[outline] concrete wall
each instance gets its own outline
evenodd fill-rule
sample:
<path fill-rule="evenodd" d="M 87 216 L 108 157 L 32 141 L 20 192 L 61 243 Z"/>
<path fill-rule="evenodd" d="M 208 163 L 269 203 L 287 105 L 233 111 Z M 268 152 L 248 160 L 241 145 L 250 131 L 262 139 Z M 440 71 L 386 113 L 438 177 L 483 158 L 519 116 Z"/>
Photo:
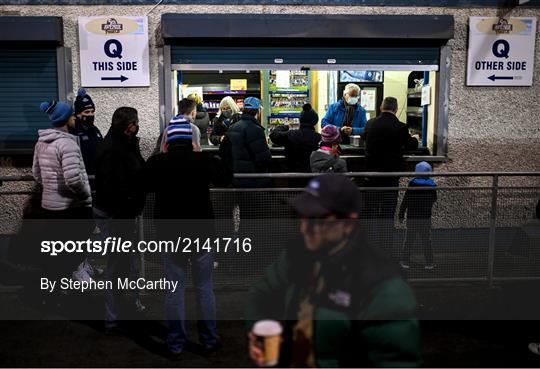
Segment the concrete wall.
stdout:
<path fill-rule="evenodd" d="M 468 16 L 498 16 L 496 8 L 481 9 L 429 8 L 338 6 L 266 6 L 166 5 L 155 8 L 149 15 L 150 39 L 150 64 L 151 84 L 150 88 L 89 88 L 88 92 L 97 105 L 97 124 L 103 131 L 107 130 L 110 118 L 117 107 L 124 105 L 133 106 L 139 110 L 141 143 L 146 156 L 151 150 L 159 132 L 158 52 L 156 45 L 159 40 L 158 32 L 161 14 L 170 12 L 185 13 L 264 13 L 279 14 L 290 13 L 303 14 L 450 14 L 455 16 L 455 39 L 450 42 L 451 69 L 450 74 L 450 97 L 448 135 L 448 162 L 438 166 L 436 170 L 451 171 L 540 171 L 540 96 L 540 86 L 538 82 L 540 66 L 540 38 L 537 29 L 534 86 L 509 88 L 465 87 Z M 77 16 L 114 15 L 143 15 L 148 13 L 154 6 L 0 6 L 0 11 L 17 11 L 23 16 L 36 16 L 51 15 L 63 17 L 65 45 L 73 51 L 73 71 L 74 91 L 79 85 L 79 63 L 77 25 Z M 5 175 L 30 172 L 28 168 L 11 168 L 8 160 L 3 159 L 0 168 L 0 175 Z M 540 16 L 540 9 L 519 8 L 511 11 L 507 16 Z M 9 203 L 1 207 L 13 207 L 13 212 L 19 212 L 20 205 Z M 539 180 L 534 178 L 533 184 L 540 185 Z"/>

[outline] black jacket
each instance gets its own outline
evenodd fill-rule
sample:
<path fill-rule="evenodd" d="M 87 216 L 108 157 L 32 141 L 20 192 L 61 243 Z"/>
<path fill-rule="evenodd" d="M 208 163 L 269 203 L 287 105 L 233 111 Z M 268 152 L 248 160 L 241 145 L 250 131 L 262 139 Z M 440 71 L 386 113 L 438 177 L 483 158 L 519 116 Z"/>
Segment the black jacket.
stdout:
<path fill-rule="evenodd" d="M 307 173 L 311 172 L 310 163 L 310 159 L 312 152 L 318 150 L 318 145 L 321 140 L 321 135 L 315 131 L 314 127 L 310 126 L 300 126 L 300 128 L 296 130 L 290 130 L 286 124 L 281 126 L 277 126 L 270 134 L 270 138 L 275 145 L 284 146 L 288 169 L 291 172 L 300 172 Z"/>
<path fill-rule="evenodd" d="M 271 159 L 271 154 L 267 144 L 264 129 L 252 115 L 243 114 L 240 121 L 230 126 L 220 147 L 219 151 L 221 158 L 223 158 L 233 173 L 263 173 L 267 172 Z M 247 179 L 233 179 L 233 185 L 237 187 L 264 187 L 269 185 L 269 181 L 260 179 L 249 180 Z"/>
<path fill-rule="evenodd" d="M 241 114 L 235 114 L 228 119 L 225 118 L 223 114 L 214 118 L 212 122 L 213 126 L 209 139 L 211 143 L 217 146 L 221 145 L 221 139 L 225 134 L 231 125 L 237 122 L 241 119 Z"/>
<path fill-rule="evenodd" d="M 95 206 L 116 219 L 132 219 L 140 214 L 144 206 L 145 198 L 141 181 L 141 177 L 144 161 L 141 155 L 137 139 L 133 140 L 121 132 L 116 132 L 110 129 L 102 143 L 98 146 L 96 156 L 95 191 Z"/>
<path fill-rule="evenodd" d="M 391 113 L 383 112 L 379 116 L 368 121 L 362 137 L 365 141 L 366 151 L 367 167 L 368 171 L 385 172 L 398 172 L 404 170 L 403 159 L 404 150 L 412 150 L 418 147 L 418 141 L 409 134 L 407 125 L 399 121 L 397 117 Z"/>
<path fill-rule="evenodd" d="M 78 137 L 81 151 L 83 158 L 84 164 L 88 175 L 95 175 L 95 159 L 98 145 L 103 141 L 103 137 L 100 131 L 96 126 L 92 125 L 90 126 L 77 122 L 74 128 L 69 132 Z"/>
<path fill-rule="evenodd" d="M 200 134 L 200 145 L 208 145 L 208 134 L 207 132 L 210 120 L 209 115 L 206 109 L 201 105 L 197 105 L 197 112 L 196 117 L 193 123 L 199 128 Z"/>
<path fill-rule="evenodd" d="M 154 218 L 159 219 L 212 219 L 214 215 L 209 190 L 210 185 L 226 186 L 230 183 L 232 175 L 221 162 L 218 158 L 211 156 L 206 152 L 193 152 L 191 147 L 186 147 L 171 145 L 167 153 L 161 153 L 149 158 L 145 166 L 144 175 L 145 190 L 150 193 L 155 193 L 155 199 Z"/>
<path fill-rule="evenodd" d="M 432 214 L 432 208 L 437 199 L 437 195 L 435 182 L 432 179 L 428 178 L 417 177 L 410 181 L 409 188 L 424 188 L 426 189 L 414 190 L 407 189 L 401 204 L 399 214 L 399 218 L 400 220 L 404 219 L 405 213 L 407 211 L 407 220 L 416 219 L 431 220 Z"/>

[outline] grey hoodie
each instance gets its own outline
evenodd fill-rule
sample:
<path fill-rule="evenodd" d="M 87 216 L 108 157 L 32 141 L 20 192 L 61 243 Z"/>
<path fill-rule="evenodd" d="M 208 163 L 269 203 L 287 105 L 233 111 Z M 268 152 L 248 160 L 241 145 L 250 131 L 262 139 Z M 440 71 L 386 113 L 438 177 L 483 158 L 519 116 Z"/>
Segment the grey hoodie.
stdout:
<path fill-rule="evenodd" d="M 92 201 L 89 183 L 82 156 L 76 136 L 57 129 L 38 130 L 39 138 L 35 147 L 32 171 L 34 177 L 43 187 L 43 194 L 41 204 L 44 209 L 56 211 L 79 207 L 91 207 Z"/>
<path fill-rule="evenodd" d="M 320 149 L 311 153 L 310 160 L 310 165 L 312 173 L 326 173 L 330 172 L 337 173 L 343 173 L 347 172 L 347 167 L 346 163 L 344 159 L 338 157 L 334 158 L 329 151 L 321 150 Z"/>

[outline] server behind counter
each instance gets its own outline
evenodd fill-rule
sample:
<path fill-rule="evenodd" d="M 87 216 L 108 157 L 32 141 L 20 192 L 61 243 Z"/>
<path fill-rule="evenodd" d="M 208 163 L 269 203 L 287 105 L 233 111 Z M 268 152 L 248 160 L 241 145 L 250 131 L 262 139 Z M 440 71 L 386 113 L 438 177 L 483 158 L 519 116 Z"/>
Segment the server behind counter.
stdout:
<path fill-rule="evenodd" d="M 327 125 L 333 125 L 339 128 L 343 140 L 343 144 L 350 144 L 350 135 L 359 135 L 363 133 L 366 125 L 366 112 L 359 102 L 360 87 L 355 84 L 351 83 L 346 85 L 343 94 L 343 98 L 330 106 L 321 124 L 323 128 Z"/>

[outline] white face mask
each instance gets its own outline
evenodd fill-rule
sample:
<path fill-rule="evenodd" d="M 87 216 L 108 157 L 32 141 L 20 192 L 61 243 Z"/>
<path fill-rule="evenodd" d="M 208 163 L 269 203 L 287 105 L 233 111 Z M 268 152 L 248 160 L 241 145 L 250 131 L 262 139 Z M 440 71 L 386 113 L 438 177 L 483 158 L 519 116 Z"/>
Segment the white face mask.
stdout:
<path fill-rule="evenodd" d="M 359 100 L 358 97 L 350 97 L 347 99 L 347 103 L 350 105 L 353 105 L 357 104 Z"/>

